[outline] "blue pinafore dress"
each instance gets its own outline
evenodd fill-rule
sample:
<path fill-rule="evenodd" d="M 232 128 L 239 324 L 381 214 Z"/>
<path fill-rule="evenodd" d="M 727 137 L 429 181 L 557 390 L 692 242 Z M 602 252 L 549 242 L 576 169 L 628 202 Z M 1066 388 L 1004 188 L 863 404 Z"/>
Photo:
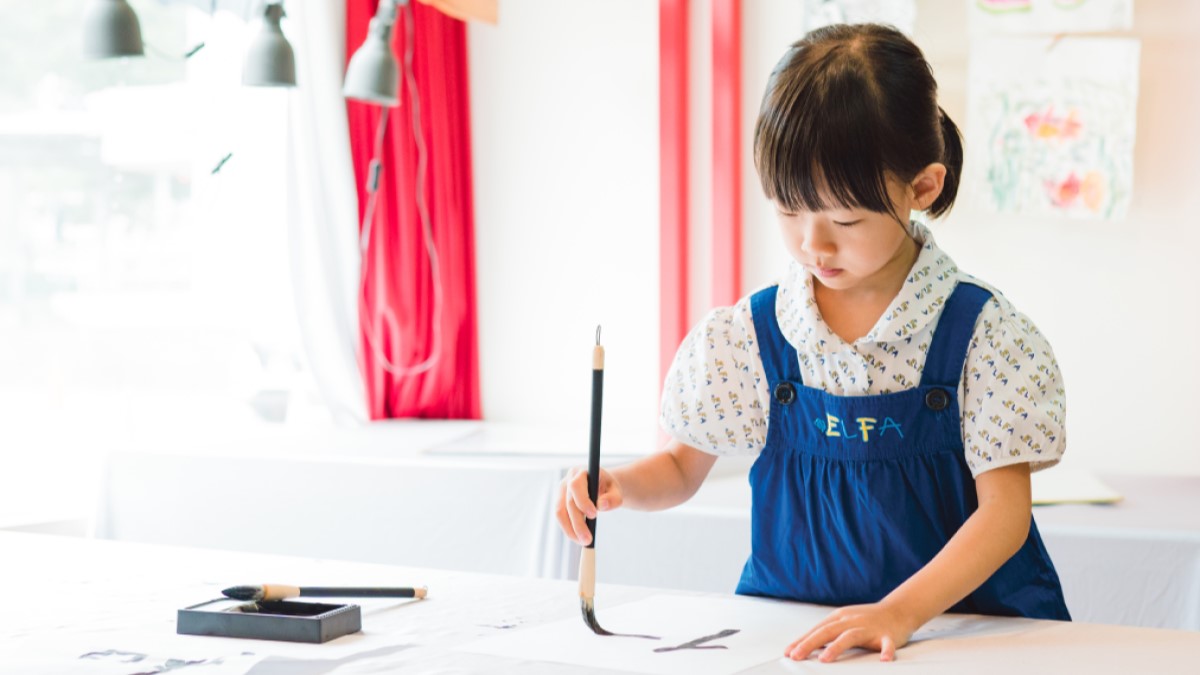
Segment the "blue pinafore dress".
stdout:
<path fill-rule="evenodd" d="M 752 295 L 751 305 L 762 361 L 772 396 L 766 445 L 749 473 L 752 490 L 752 553 L 744 569 L 736 592 L 836 606 L 877 602 L 932 560 L 979 505 L 974 480 L 965 461 L 956 393 L 976 319 L 991 293 L 977 286 L 960 282 L 946 303 L 931 343 L 919 386 L 891 394 L 849 397 L 832 395 L 803 385 L 796 351 L 782 335 L 775 314 L 776 286 Z M 1070 620 L 1057 574 L 1033 522 L 1023 547 L 976 590 L 948 611 L 1061 620 Z"/>

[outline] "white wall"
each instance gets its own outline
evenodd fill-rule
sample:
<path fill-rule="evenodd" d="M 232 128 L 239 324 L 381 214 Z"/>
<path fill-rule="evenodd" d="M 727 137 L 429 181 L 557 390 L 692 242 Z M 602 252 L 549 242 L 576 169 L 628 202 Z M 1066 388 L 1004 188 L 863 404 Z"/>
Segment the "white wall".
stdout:
<path fill-rule="evenodd" d="M 1200 3 L 1165 0 L 1137 0 L 1131 36 L 1141 40 L 1140 82 L 1132 205 L 1125 220 L 1111 222 L 994 216 L 965 199 L 943 223 L 934 226 L 938 239 L 962 267 L 996 285 L 1037 323 L 1050 340 L 1062 367 L 1068 395 L 1068 452 L 1066 462 L 1110 471 L 1200 474 L 1200 443 L 1192 432 L 1200 397 L 1193 384 L 1200 379 L 1200 360 L 1191 355 L 1200 326 L 1193 294 L 1200 289 L 1194 260 L 1200 241 L 1194 218 L 1200 203 L 1200 93 Z M 949 115 L 965 122 L 967 43 L 965 32 L 965 3 L 955 0 L 921 2 L 916 37 L 931 59 Z"/>
<path fill-rule="evenodd" d="M 779 238 L 774 206 L 763 197 L 761 185 L 753 165 L 753 130 L 769 74 L 789 46 L 804 34 L 804 3 L 790 0 L 768 0 L 743 4 L 742 122 L 743 180 L 743 261 L 742 288 L 746 293 L 778 279 L 790 259 Z"/>
<path fill-rule="evenodd" d="M 484 414 L 489 420 L 562 423 L 582 434 L 586 428 L 588 342 L 595 323 L 604 323 L 608 351 L 606 428 L 652 429 L 658 396 L 658 212 L 657 3 L 652 0 L 505 0 L 498 27 L 470 26 L 471 74 Z M 1194 257 L 1200 238 L 1191 216 L 1200 204 L 1200 3 L 1137 0 L 1133 36 L 1142 40 L 1134 196 L 1128 217 L 1118 223 L 998 217 L 964 199 L 944 222 L 933 224 L 938 239 L 963 268 L 1000 287 L 1049 336 L 1064 372 L 1068 394 L 1069 451 L 1065 462 L 1107 471 L 1200 474 L 1200 445 L 1191 434 L 1200 361 L 1185 353 L 1200 328 L 1191 292 L 1198 290 Z M 752 128 L 767 74 L 785 47 L 804 33 L 801 4 L 792 0 L 757 0 L 743 4 L 744 289 L 776 279 L 787 259 L 778 242 L 771 207 L 762 197 L 750 156 Z M 919 0 L 916 39 L 933 64 L 947 113 L 965 126 L 967 41 L 965 0 Z M 693 2 L 693 165 L 709 163 L 708 114 L 709 1 Z M 693 322 L 708 306 L 709 169 L 693 167 L 693 295 L 689 307 Z"/>
<path fill-rule="evenodd" d="M 658 61 L 658 3 L 645 0 L 503 0 L 498 27 L 470 24 L 469 40 L 483 415 L 486 420 L 564 426 L 564 445 L 586 452 L 591 379 L 591 353 L 596 325 L 601 323 L 606 351 L 604 448 L 609 449 L 615 439 L 632 435 L 649 450 L 657 439 L 659 302 Z"/>

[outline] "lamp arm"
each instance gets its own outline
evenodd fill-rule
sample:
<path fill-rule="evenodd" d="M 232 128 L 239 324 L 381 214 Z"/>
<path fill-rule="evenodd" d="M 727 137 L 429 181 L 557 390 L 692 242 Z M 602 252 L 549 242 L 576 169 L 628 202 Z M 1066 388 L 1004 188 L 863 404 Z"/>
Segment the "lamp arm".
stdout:
<path fill-rule="evenodd" d="M 397 20 L 399 8 L 409 4 L 409 0 L 379 0 L 375 14 L 368 24 L 368 33 L 376 36 L 390 44 L 390 33 Z"/>
<path fill-rule="evenodd" d="M 396 19 L 398 12 L 398 8 L 409 4 L 409 0 L 380 0 L 378 3 L 376 13 L 374 18 L 378 20 L 385 20 L 393 24 Z"/>

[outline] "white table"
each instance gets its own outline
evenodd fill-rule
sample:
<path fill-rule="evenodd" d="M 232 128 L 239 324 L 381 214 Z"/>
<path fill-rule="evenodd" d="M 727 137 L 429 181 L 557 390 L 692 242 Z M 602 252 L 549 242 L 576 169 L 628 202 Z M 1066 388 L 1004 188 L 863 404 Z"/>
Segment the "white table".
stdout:
<path fill-rule="evenodd" d="M 1126 498 L 1113 505 L 1062 505 L 1034 507 L 1034 516 L 1063 584 L 1065 598 L 1075 621 L 1200 630 L 1200 477 L 1176 477 L 1102 475 L 1103 480 Z M 732 593 L 750 549 L 750 490 L 744 475 L 711 478 L 691 501 L 670 511 L 651 513 L 622 510 L 601 516 L 598 539 L 606 577 L 610 582 L 692 590 Z"/>
<path fill-rule="evenodd" d="M 96 532 L 102 538 L 562 579 L 574 578 L 579 550 L 562 535 L 552 517 L 555 489 L 565 472 L 585 457 L 556 454 L 564 433 L 473 422 L 401 422 L 379 424 L 356 432 L 249 439 L 194 438 L 114 453 L 108 460 L 99 503 Z M 1103 476 L 1126 499 L 1110 506 L 1071 505 L 1035 508 L 1035 516 L 1062 580 L 1068 606 L 1077 621 L 1200 630 L 1200 478 Z M 700 492 L 687 504 L 663 513 L 614 512 L 602 515 L 598 537 L 603 579 L 613 583 L 710 592 L 732 592 L 749 551 L 750 494 L 745 475 L 749 462 L 721 459 Z M 629 460 L 608 452 L 606 465 Z M 646 447 L 612 439 L 612 447 Z"/>
<path fill-rule="evenodd" d="M 0 674 L 111 673 L 95 661 L 78 658 L 88 653 L 146 654 L 142 668 L 165 656 L 189 659 L 219 657 L 264 659 L 248 667 L 196 668 L 197 673 L 268 675 L 337 675 L 368 672 L 581 674 L 615 672 L 537 661 L 484 656 L 458 650 L 473 639 L 579 617 L 576 587 L 568 582 L 157 546 L 18 533 L 0 532 L 0 551 L 8 578 L 21 581 L 6 588 L 6 611 L 0 614 Z M 832 665 L 771 660 L 744 672 L 752 674 L 822 672 L 833 666 L 839 673 L 894 672 L 997 674 L 1087 672 L 1099 675 L 1136 672 L 1195 673 L 1195 655 L 1200 652 L 1200 633 L 948 614 L 929 624 L 940 638 L 917 641 L 899 652 L 896 664 L 881 664 L 876 655 L 864 653 Z M 216 597 L 223 586 L 264 580 L 313 585 L 428 584 L 431 598 L 421 602 L 363 600 L 363 632 L 318 645 L 174 635 L 175 609 Z M 600 583 L 597 592 L 598 607 L 615 607 L 661 591 Z"/>

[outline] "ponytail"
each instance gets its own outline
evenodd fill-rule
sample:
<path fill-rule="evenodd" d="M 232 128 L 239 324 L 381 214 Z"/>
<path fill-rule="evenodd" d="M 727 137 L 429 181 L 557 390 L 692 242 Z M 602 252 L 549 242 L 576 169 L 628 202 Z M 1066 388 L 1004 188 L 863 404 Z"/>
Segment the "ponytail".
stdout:
<path fill-rule="evenodd" d="M 944 147 L 941 162 L 945 165 L 947 170 L 943 185 L 942 192 L 928 209 L 929 214 L 934 217 L 943 215 L 950 210 L 954 202 L 959 187 L 963 161 L 963 143 L 960 130 L 939 105 L 938 114 Z"/>

